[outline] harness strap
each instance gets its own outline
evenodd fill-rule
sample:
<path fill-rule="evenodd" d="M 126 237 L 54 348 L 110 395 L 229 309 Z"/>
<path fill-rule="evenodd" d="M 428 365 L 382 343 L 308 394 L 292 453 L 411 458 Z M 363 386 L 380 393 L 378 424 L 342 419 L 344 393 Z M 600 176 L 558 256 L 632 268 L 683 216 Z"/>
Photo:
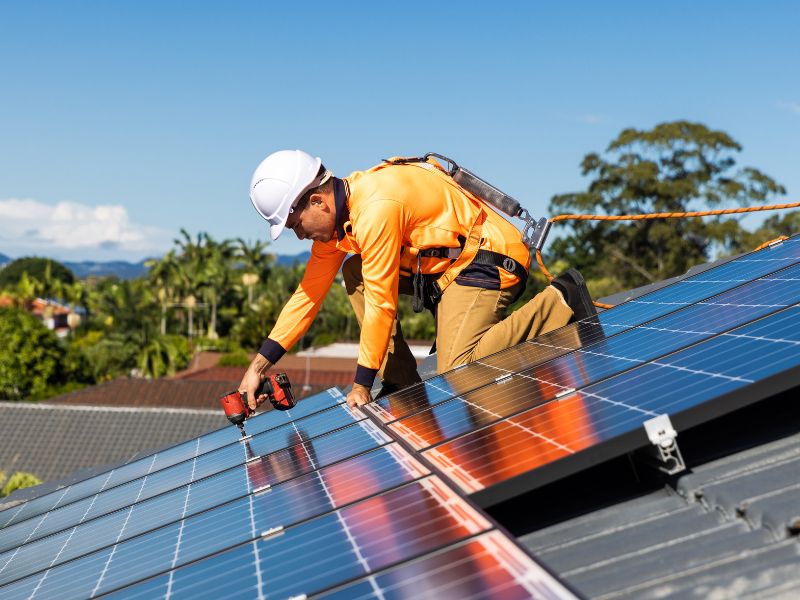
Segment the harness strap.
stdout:
<path fill-rule="evenodd" d="M 479 249 L 471 263 L 495 266 L 501 268 L 524 281 L 528 276 L 528 270 L 518 261 L 508 256 L 489 250 Z M 458 247 L 453 248 L 447 247 L 430 248 L 419 251 L 418 257 L 423 257 L 446 258 L 451 260 L 455 260 L 460 256 L 462 249 Z"/>
<path fill-rule="evenodd" d="M 437 294 L 437 301 L 449 284 L 456 279 L 463 269 L 472 262 L 479 250 L 481 240 L 482 226 L 486 219 L 487 215 L 485 211 L 481 210 L 478 217 L 471 227 L 468 233 L 462 249 L 458 257 L 436 281 L 434 287 Z"/>

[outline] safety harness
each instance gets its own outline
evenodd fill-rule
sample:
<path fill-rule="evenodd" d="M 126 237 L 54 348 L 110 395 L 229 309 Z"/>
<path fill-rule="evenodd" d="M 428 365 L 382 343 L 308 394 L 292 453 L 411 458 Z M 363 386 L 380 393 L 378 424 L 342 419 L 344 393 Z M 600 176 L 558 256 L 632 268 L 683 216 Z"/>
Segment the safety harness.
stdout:
<path fill-rule="evenodd" d="M 470 264 L 486 265 L 501 268 L 520 279 L 523 284 L 520 288 L 520 292 L 524 289 L 529 271 L 520 263 L 511 257 L 485 249 L 480 249 L 482 228 L 487 215 L 482 208 L 459 248 L 444 247 L 423 249 L 418 252 L 416 270 L 412 276 L 413 298 L 412 307 L 415 312 L 421 312 L 426 309 L 434 311 L 445 290 L 461 273 Z M 450 265 L 443 273 L 426 275 L 421 272 L 421 261 L 422 257 L 446 258 L 452 261 Z M 430 154 L 423 157 L 397 158 L 384 160 L 387 164 L 397 165 L 404 164 L 427 163 L 430 156 L 441 156 Z M 482 200 L 474 191 L 464 186 L 453 178 L 453 173 L 441 169 L 435 170 L 443 176 L 449 176 L 449 179 L 475 196 Z"/>

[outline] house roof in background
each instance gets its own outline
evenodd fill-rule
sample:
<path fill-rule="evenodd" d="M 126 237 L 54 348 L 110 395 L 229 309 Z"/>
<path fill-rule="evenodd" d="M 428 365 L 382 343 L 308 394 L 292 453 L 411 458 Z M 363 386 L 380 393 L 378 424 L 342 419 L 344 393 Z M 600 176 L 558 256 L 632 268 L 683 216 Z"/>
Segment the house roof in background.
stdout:
<path fill-rule="evenodd" d="M 121 378 L 58 396 L 47 400 L 48 404 L 61 405 L 85 405 L 117 407 L 163 407 L 214 410 L 220 410 L 219 398 L 229 392 L 241 381 L 241 377 L 235 380 L 217 381 L 150 380 L 133 378 Z"/>
<path fill-rule="evenodd" d="M 47 403 L 0 402 L 0 469 L 9 474 L 18 471 L 31 472 L 44 481 L 64 478 L 81 469 L 91 468 L 108 463 L 126 461 L 135 454 L 155 448 L 177 443 L 225 426 L 227 422 L 221 410 L 200 410 L 165 408 L 76 406 L 58 405 Z"/>

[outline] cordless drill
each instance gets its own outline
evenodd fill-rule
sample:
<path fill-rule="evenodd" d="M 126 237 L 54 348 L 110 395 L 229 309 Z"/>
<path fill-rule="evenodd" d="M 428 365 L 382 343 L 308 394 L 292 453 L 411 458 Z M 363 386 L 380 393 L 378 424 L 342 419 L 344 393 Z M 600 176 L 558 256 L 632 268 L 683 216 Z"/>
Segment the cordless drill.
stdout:
<path fill-rule="evenodd" d="M 270 402 L 275 409 L 284 411 L 293 408 L 296 404 L 287 373 L 270 374 L 260 385 L 255 392 L 256 398 L 263 394 L 267 395 Z M 248 405 L 246 392 L 235 390 L 223 396 L 220 400 L 228 420 L 239 427 L 242 437 L 247 437 L 244 428 L 244 421 L 255 413 Z"/>

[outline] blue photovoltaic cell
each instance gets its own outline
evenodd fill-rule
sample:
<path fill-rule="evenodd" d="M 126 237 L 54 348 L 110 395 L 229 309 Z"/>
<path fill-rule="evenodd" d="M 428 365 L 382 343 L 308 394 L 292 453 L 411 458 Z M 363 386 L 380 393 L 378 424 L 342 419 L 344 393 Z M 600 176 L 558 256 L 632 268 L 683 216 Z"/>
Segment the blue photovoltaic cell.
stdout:
<path fill-rule="evenodd" d="M 179 444 L 150 456 L 143 457 L 123 466 L 71 485 L 64 489 L 56 491 L 0 512 L 0 528 L 22 521 L 64 505 L 93 495 L 101 491 L 189 459 L 199 454 L 203 454 L 229 444 L 235 444 L 240 437 L 236 428 L 226 427 L 200 438 L 199 446 L 196 440 Z M 248 420 L 248 433 L 254 435 L 285 425 L 293 419 L 299 419 L 343 401 L 343 397 L 338 390 L 332 389 L 304 399 L 290 411 L 271 411 L 257 415 Z"/>
<path fill-rule="evenodd" d="M 256 597 L 260 588 L 265 598 L 281 598 L 317 592 L 448 545 L 488 529 L 490 524 L 464 505 L 459 513 L 444 506 L 462 503 L 434 477 L 429 477 L 285 530 L 279 535 L 244 545 L 173 571 L 167 584 L 174 598 L 211 598 L 228 597 L 229 593 L 242 593 L 244 597 Z M 162 583 L 145 582 L 121 591 L 111 597 L 138 597 L 138 585 L 148 585 L 150 590 Z M 230 590 L 232 581 L 237 582 L 234 590 Z"/>
<path fill-rule="evenodd" d="M 464 542 L 458 543 L 445 550 L 396 567 L 383 573 L 359 580 L 335 591 L 319 596 L 327 600 L 402 600 L 406 599 L 457 600 L 468 598 L 487 598 L 509 600 L 526 600 L 537 597 L 552 598 L 564 592 L 540 571 L 522 567 L 524 557 L 505 537 L 495 530 Z"/>
<path fill-rule="evenodd" d="M 167 491 L 232 467 L 242 462 L 242 442 L 237 432 L 237 442 L 145 476 L 133 481 L 61 507 L 44 514 L 12 525 L 0 530 L 0 550 L 8 550 L 24 543 L 106 513 L 112 512 L 132 503 L 156 496 Z M 352 415 L 344 406 L 338 406 L 254 436 L 246 445 L 253 456 L 262 456 L 353 423 Z M 2 581 L 2 566 L 4 562 L 4 555 L 0 553 L 0 581 Z M 199 443 L 196 439 L 194 446 L 199 449 Z"/>
<path fill-rule="evenodd" d="M 228 472 L 167 493 L 152 500 L 140 502 L 129 508 L 83 524 L 60 536 L 50 537 L 33 542 L 0 556 L 0 583 L 11 581 L 36 570 L 64 562 L 101 547 L 119 542 L 154 528 L 212 507 L 262 488 L 303 474 L 385 443 L 389 439 L 368 422 L 361 422 L 336 432 L 312 439 L 298 446 L 271 454 L 238 466 Z M 240 451 L 240 464 L 247 457 L 242 447 Z M 376 464 L 369 463 L 376 467 L 375 478 L 381 473 Z M 335 472 L 341 469 L 335 465 L 328 470 Z M 351 464 L 356 471 L 359 462 Z M 369 488 L 369 481 L 363 487 Z"/>
<path fill-rule="evenodd" d="M 705 406 L 710 400 L 719 399 L 713 406 L 717 412 L 727 410 L 721 396 L 796 367 L 800 366 L 800 308 L 793 306 L 675 353 L 587 387 L 557 401 L 552 401 L 485 428 L 444 443 L 423 454 L 449 471 L 465 490 L 474 492 L 507 480 L 515 476 L 553 463 L 570 455 L 639 429 L 645 420 L 665 413 L 676 419 L 685 411 Z"/>
<path fill-rule="evenodd" d="M 507 373 L 516 373 L 607 337 L 657 318 L 793 264 L 800 261 L 800 238 L 794 237 L 777 246 L 752 253 L 615 307 L 581 323 L 575 323 L 538 337 L 534 342 L 530 342 L 479 360 L 464 367 L 427 380 L 399 392 L 377 400 L 371 404 L 376 415 L 385 422 L 401 418 L 493 382 L 497 377 Z"/>
<path fill-rule="evenodd" d="M 122 585 L 130 567 L 138 574 L 134 579 L 141 579 L 149 568 L 163 568 L 161 548 L 165 543 L 172 549 L 175 565 L 253 538 L 252 530 L 260 532 L 278 525 L 287 525 L 330 510 L 363 497 L 411 480 L 413 473 L 396 459 L 397 451 L 393 448 L 378 449 L 290 480 L 254 497 L 250 495 L 191 517 L 186 513 L 162 515 L 163 520 L 176 522 L 185 516 L 179 530 L 181 538 L 179 543 L 172 525 L 114 545 L 116 554 L 104 576 L 104 585 Z M 23 557 L 15 557 L 13 570 L 9 571 L 4 583 L 19 576 L 66 561 L 107 544 L 130 538 L 138 525 L 127 510 L 113 516 L 124 521 L 125 531 L 121 531 L 119 522 L 112 524 L 96 521 L 77 528 L 78 532 L 96 530 L 97 538 L 86 537 L 88 546 L 75 546 L 73 536 L 66 545 L 64 537 L 48 538 L 27 546 Z M 51 569 L 50 579 L 61 578 L 68 582 L 77 564 L 83 562 L 79 560 L 60 568 Z M 252 473 L 253 481 L 244 492 L 248 493 L 261 488 L 256 482 L 262 479 L 261 466 L 251 463 L 246 466 Z M 194 492 L 192 487 L 183 490 L 183 511 L 187 510 Z M 310 449 L 311 444 L 307 444 L 310 456 L 315 463 L 317 458 Z M 351 448 L 351 453 L 357 452 L 359 448 Z"/>
<path fill-rule="evenodd" d="M 522 372 L 497 385 L 485 387 L 441 403 L 389 425 L 419 450 L 487 425 L 521 411 L 554 399 L 559 394 L 571 389 L 578 389 L 708 338 L 800 301 L 800 264 L 721 294 L 709 300 L 692 305 L 640 326 Z"/>

